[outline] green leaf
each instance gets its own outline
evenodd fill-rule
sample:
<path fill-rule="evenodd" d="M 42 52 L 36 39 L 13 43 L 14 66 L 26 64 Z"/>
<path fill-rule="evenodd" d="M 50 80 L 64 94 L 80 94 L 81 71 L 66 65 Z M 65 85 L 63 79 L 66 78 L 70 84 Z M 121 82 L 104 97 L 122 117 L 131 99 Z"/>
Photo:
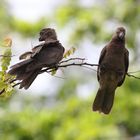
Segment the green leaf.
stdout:
<path fill-rule="evenodd" d="M 66 58 L 73 54 L 74 54 L 74 53 L 76 50 L 76 48 L 72 47 L 67 51 L 66 52 L 64 55 L 64 58 Z"/>
<path fill-rule="evenodd" d="M 7 48 L 4 53 L 1 60 L 2 64 L 1 62 L 2 71 L 6 71 L 7 70 L 9 65 L 10 65 L 11 57 L 11 48 Z"/>
<path fill-rule="evenodd" d="M 51 74 L 52 76 L 56 74 L 57 70 L 56 68 L 53 68 L 51 72 Z"/>

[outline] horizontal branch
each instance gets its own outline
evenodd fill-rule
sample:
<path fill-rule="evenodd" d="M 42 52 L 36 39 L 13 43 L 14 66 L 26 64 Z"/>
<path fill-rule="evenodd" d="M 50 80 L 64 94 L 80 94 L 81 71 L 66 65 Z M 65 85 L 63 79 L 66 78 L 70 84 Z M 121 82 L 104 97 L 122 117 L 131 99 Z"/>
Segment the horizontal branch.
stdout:
<path fill-rule="evenodd" d="M 62 64 L 69 61 L 73 60 L 75 59 L 72 59 L 64 61 L 62 63 L 62 60 L 59 64 L 52 67 L 48 67 L 40 71 L 39 74 L 43 73 L 44 72 L 53 72 L 51 71 L 47 71 L 50 70 L 56 69 L 57 71 L 57 69 L 71 66 L 93 66 L 91 67 L 96 66 L 100 66 L 98 64 L 94 64 L 83 62 L 79 63 L 75 63 L 75 62 L 67 64 Z M 80 59 L 83 60 L 85 59 Z"/>
<path fill-rule="evenodd" d="M 84 62 L 82 63 L 73 63 L 60 65 L 57 67 L 62 67 L 75 66 L 86 66 L 84 65 L 89 66 L 100 66 L 97 64 L 92 64 Z"/>
<path fill-rule="evenodd" d="M 78 60 L 83 61 L 86 59 L 84 58 L 79 58 L 75 57 L 77 58 L 72 58 L 65 60 L 59 62 L 59 64 L 67 62 L 74 60 Z"/>
<path fill-rule="evenodd" d="M 45 72 L 50 73 L 56 70 L 56 72 L 59 68 L 63 68 L 73 66 L 84 66 L 82 67 L 91 66 L 86 68 L 89 68 L 94 66 L 97 67 L 99 66 L 99 64 L 95 64 L 84 62 L 85 60 L 85 58 L 69 58 L 71 59 L 64 60 L 60 62 L 59 63 L 59 64 L 48 67 L 45 68 L 41 70 L 38 74 L 41 74 Z M 17 86 L 18 85 L 20 85 L 21 81 L 17 83 L 15 82 L 17 81 L 19 81 L 15 79 L 17 78 L 14 79 L 9 82 L 10 85 L 11 83 L 13 88 Z M 132 78 L 140 79 L 140 77 L 137 77 L 131 74 L 130 73 L 134 73 L 132 72 L 129 73 L 129 72 L 126 74 L 128 77 L 134 77 Z M 5 90 L 4 88 L 0 93 L 1 95 Z M 70 61 L 74 61 L 73 60 L 77 62 L 72 62 Z"/>

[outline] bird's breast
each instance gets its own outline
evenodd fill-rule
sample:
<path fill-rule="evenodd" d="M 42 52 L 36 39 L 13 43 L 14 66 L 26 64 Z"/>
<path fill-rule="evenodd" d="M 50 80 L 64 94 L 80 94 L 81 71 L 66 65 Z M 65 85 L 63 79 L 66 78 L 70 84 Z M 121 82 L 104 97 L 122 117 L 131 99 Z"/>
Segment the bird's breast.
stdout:
<path fill-rule="evenodd" d="M 125 61 L 124 56 L 125 58 L 124 54 L 124 50 L 123 48 L 119 48 L 118 50 L 118 48 L 114 49 L 115 48 L 112 48 L 108 49 L 101 64 L 102 65 L 103 65 L 107 68 L 105 69 L 112 70 L 118 70 L 120 71 L 125 69 Z"/>

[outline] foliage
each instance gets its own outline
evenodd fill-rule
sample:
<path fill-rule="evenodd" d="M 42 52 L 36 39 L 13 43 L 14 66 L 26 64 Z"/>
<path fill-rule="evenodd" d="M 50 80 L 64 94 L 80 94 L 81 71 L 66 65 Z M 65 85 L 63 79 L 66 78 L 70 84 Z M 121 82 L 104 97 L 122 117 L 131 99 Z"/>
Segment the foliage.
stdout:
<path fill-rule="evenodd" d="M 12 16 L 9 10 L 10 8 L 10 6 L 9 6 L 7 1 L 5 0 L 1 0 L 0 9 L 0 22 L 1 20 L 0 27 L 0 37 L 3 38 L 3 35 L 6 35 L 13 31 L 14 32 L 18 32 L 24 37 L 33 37 L 37 35 L 35 34 L 39 33 L 37 32 L 46 26 L 48 23 L 49 25 L 49 20 L 48 20 L 44 17 L 40 18 L 36 23 L 29 23 L 25 21 L 23 21 Z"/>
<path fill-rule="evenodd" d="M 67 27 L 73 28 L 70 39 L 70 41 L 77 43 L 80 43 L 82 39 L 86 38 L 98 43 L 105 41 L 108 41 L 110 38 L 110 36 L 116 27 L 117 26 L 124 26 L 126 27 L 128 32 L 127 37 L 127 45 L 132 48 L 137 47 L 133 44 L 135 44 L 135 39 L 138 32 L 138 30 L 140 22 L 139 15 L 140 9 L 139 4 L 139 0 L 132 1 L 132 0 L 125 1 L 117 0 L 111 0 L 103 1 L 102 0 L 100 4 L 92 4 L 88 6 L 80 5 L 77 0 L 75 1 L 69 1 L 64 5 L 61 6 L 56 12 L 56 21 L 59 26 L 60 24 L 60 27 L 64 27 L 69 26 Z"/>
<path fill-rule="evenodd" d="M 70 55 L 74 54 L 74 53 L 76 50 L 76 48 L 72 47 L 70 49 L 65 52 L 64 57 L 65 58 L 69 57 Z"/>
<path fill-rule="evenodd" d="M 46 19 L 45 18 L 41 18 L 40 20 L 35 23 L 29 23 L 25 21 L 20 20 L 13 18 L 11 22 L 11 28 L 15 30 L 14 31 L 20 32 L 21 33 L 23 37 L 34 37 L 38 32 L 40 30 L 45 27 L 45 26 L 47 23 Z"/>
<path fill-rule="evenodd" d="M 0 47 L 4 50 L 2 55 L 1 56 L 1 68 L 2 70 L 0 72 L 0 96 L 3 97 L 7 97 L 11 95 L 13 90 L 13 86 L 12 88 L 11 84 L 9 84 L 9 80 L 11 80 L 14 78 L 8 74 L 6 73 L 8 72 L 6 72 L 10 63 L 12 55 L 11 50 L 12 40 L 9 38 L 5 38 L 3 42 L 2 42 Z"/>
<path fill-rule="evenodd" d="M 126 93 L 130 96 L 127 97 L 128 101 L 126 99 L 124 103 L 124 101 L 119 99 L 121 97 L 117 96 L 115 106 L 112 113 L 108 116 L 102 114 L 96 113 L 91 112 L 91 104 L 92 100 L 83 100 L 79 99 L 76 95 L 74 95 L 64 100 L 59 101 L 55 102 L 51 102 L 52 105 L 47 107 L 45 104 L 49 102 L 49 98 L 46 98 L 42 101 L 41 97 L 34 97 L 26 96 L 26 98 L 22 98 L 22 101 L 18 102 L 18 95 L 15 95 L 14 100 L 8 105 L 6 110 L 0 110 L 3 112 L 0 117 L 1 121 L 0 123 L 1 135 L 1 139 L 16 140 L 21 140 L 25 139 L 34 140 L 47 140 L 45 139 L 54 140 L 59 140 L 64 139 L 73 140 L 77 139 L 78 140 L 102 140 L 106 139 L 115 140 L 126 140 L 134 135 L 139 134 L 140 126 L 139 114 L 140 108 L 139 110 L 140 102 L 136 98 L 139 96 L 135 97 L 129 92 Z M 127 103 L 132 99 L 137 101 L 131 102 L 131 105 Z M 123 92 L 118 93 L 123 95 Z M 122 96 L 125 98 L 126 94 Z M 12 108 L 12 113 L 10 108 Z M 135 129 L 130 129 L 133 127 Z"/>
<path fill-rule="evenodd" d="M 4 37 L 2 36 L 6 34 L 10 31 L 10 26 L 11 16 L 9 12 L 8 13 L 8 8 L 9 8 L 6 1 L 5 0 L 1 0 L 0 9 L 0 22 L 1 20 L 0 25 L 0 37 Z"/>

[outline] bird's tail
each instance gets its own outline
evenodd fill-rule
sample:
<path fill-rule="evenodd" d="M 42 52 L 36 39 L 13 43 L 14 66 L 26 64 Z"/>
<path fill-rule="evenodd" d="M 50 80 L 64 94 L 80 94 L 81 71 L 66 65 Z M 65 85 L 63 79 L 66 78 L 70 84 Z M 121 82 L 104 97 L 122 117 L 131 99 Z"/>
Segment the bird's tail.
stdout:
<path fill-rule="evenodd" d="M 33 82 L 37 76 L 41 69 L 41 68 L 34 70 L 28 73 L 25 77 L 26 78 L 23 78 L 21 83 L 20 84 L 20 89 L 23 88 L 28 89 Z"/>
<path fill-rule="evenodd" d="M 93 105 L 93 111 L 97 111 L 102 112 L 105 114 L 109 114 L 113 105 L 114 100 L 115 90 L 107 90 L 106 88 L 106 90 L 99 88 L 99 89 L 95 98 Z"/>
<path fill-rule="evenodd" d="M 16 76 L 21 75 L 24 73 L 25 73 L 27 67 L 32 61 L 32 59 L 27 59 L 29 60 L 25 60 L 14 65 L 10 67 L 11 69 L 7 72 L 12 75 L 18 75 Z M 19 80 L 20 80 L 20 79 L 19 78 Z"/>
<path fill-rule="evenodd" d="M 40 70 L 40 67 L 39 69 L 35 69 L 30 71 L 27 71 L 27 67 L 33 62 L 32 59 L 28 59 L 28 60 L 23 61 L 12 66 L 11 67 L 11 68 L 8 73 L 12 75 L 15 75 L 16 76 L 16 80 L 21 80 L 20 87 L 21 88 L 25 87 L 23 88 L 28 89 L 34 80 L 37 76 Z"/>

